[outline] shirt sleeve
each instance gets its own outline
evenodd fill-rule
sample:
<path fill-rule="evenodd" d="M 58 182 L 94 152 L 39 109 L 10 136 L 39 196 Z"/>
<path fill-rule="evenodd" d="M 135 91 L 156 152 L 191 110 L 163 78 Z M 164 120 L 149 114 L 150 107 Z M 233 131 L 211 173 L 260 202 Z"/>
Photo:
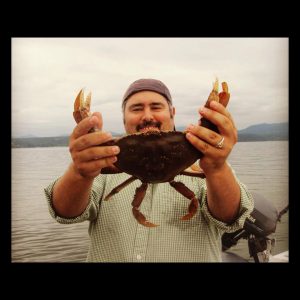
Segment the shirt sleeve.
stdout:
<path fill-rule="evenodd" d="M 45 188 L 44 190 L 50 214 L 58 223 L 66 224 L 70 224 L 79 223 L 87 220 L 92 221 L 97 217 L 98 213 L 99 206 L 99 202 L 102 196 L 100 191 L 102 191 L 101 186 L 103 183 L 99 176 L 95 178 L 93 185 L 92 190 L 89 197 L 88 204 L 85 210 L 78 216 L 70 218 L 62 217 L 58 215 L 53 206 L 53 189 L 55 184 L 59 178 L 54 181 Z"/>
<path fill-rule="evenodd" d="M 236 175 L 234 170 L 231 165 L 227 162 L 232 171 L 235 178 L 239 185 L 241 197 L 240 202 L 240 207 L 238 216 L 234 222 L 230 224 L 225 223 L 214 218 L 209 211 L 207 201 L 207 195 L 206 184 L 201 187 L 203 189 L 202 198 L 200 202 L 200 206 L 202 203 L 202 210 L 204 213 L 204 215 L 208 220 L 216 225 L 216 227 L 225 232 L 229 233 L 234 232 L 238 230 L 243 228 L 246 219 L 254 220 L 250 215 L 254 208 L 254 202 L 253 198 L 246 185 L 240 182 Z"/>
<path fill-rule="evenodd" d="M 205 216 L 210 222 L 214 223 L 216 227 L 222 231 L 230 233 L 238 230 L 243 228 L 245 221 L 247 218 L 252 219 L 250 215 L 254 208 L 254 203 L 253 198 L 251 194 L 243 183 L 239 182 L 238 183 L 240 187 L 241 194 L 240 207 L 238 216 L 234 222 L 230 224 L 228 224 L 217 219 L 213 217 L 209 211 L 207 201 L 207 197 L 206 188 L 203 194 L 201 201 L 202 205 L 202 210 Z"/>

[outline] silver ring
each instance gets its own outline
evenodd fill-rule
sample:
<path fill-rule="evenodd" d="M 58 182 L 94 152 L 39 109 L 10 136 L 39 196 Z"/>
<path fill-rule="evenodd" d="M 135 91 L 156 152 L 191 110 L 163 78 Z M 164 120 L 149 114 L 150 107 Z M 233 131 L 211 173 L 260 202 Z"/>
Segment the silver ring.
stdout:
<path fill-rule="evenodd" d="M 216 148 L 221 149 L 223 148 L 224 139 L 223 135 L 221 139 L 215 146 Z"/>

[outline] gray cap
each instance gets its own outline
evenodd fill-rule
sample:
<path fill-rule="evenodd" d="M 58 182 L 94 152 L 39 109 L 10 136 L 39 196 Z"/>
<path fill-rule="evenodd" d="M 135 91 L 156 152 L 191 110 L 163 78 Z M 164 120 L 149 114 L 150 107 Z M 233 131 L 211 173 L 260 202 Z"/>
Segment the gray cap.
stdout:
<path fill-rule="evenodd" d="M 138 92 L 143 91 L 151 91 L 156 92 L 162 95 L 166 98 L 166 100 L 172 104 L 172 98 L 170 93 L 167 87 L 164 83 L 159 80 L 153 79 L 141 79 L 134 81 L 128 88 L 123 97 L 122 106 L 124 106 L 127 99 L 132 95 Z"/>

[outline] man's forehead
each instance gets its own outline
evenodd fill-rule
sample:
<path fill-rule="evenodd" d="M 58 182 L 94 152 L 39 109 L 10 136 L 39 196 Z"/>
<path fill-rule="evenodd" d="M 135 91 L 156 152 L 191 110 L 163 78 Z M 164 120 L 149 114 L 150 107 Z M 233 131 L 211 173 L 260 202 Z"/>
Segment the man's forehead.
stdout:
<path fill-rule="evenodd" d="M 126 106 L 130 106 L 136 104 L 140 104 L 142 105 L 156 103 L 161 103 L 165 104 L 168 103 L 167 99 L 162 95 L 154 92 L 148 91 L 143 91 L 133 94 L 126 102 Z"/>

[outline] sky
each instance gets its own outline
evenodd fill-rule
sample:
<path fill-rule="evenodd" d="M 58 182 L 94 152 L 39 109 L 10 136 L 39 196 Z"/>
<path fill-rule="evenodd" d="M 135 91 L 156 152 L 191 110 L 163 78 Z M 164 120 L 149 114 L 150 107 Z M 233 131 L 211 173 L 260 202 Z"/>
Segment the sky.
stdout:
<path fill-rule="evenodd" d="M 92 95 L 91 111 L 101 111 L 103 118 L 103 131 L 124 133 L 121 105 L 121 100 L 128 86 L 134 81 L 141 78 L 154 78 L 163 81 L 170 90 L 176 110 L 175 121 L 176 127 L 186 126 L 199 120 L 198 109 L 203 106 L 211 90 L 215 78 L 227 82 L 231 96 L 228 108 L 239 130 L 255 124 L 288 122 L 288 42 L 288 38 L 258 38 L 12 38 L 12 137 L 42 137 L 70 135 L 76 125 L 72 115 L 74 101 L 80 89 L 85 88 L 85 94 L 91 91 Z"/>

